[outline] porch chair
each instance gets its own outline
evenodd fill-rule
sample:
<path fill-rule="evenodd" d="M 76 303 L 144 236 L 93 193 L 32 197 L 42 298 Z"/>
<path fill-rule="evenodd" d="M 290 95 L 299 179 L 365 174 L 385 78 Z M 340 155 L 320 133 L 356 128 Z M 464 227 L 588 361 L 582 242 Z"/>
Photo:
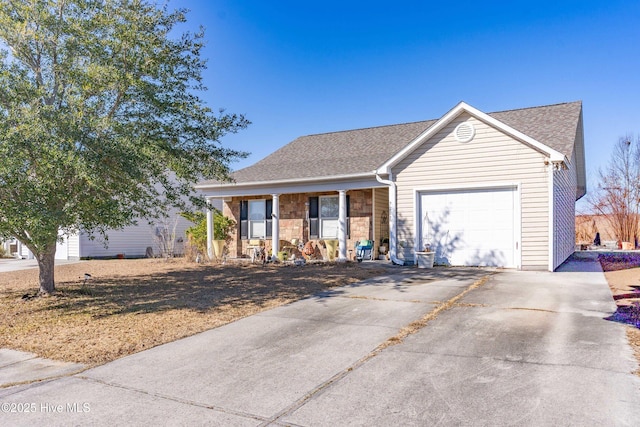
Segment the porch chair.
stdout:
<path fill-rule="evenodd" d="M 248 246 L 247 246 L 245 250 L 247 253 L 251 258 L 251 263 L 255 262 L 255 259 L 260 257 L 262 251 L 264 246 L 264 242 L 262 240 L 258 239 L 251 239 Z"/>
<path fill-rule="evenodd" d="M 369 240 L 361 240 L 356 243 L 356 258 L 358 262 L 362 262 L 363 259 L 373 260 L 373 241 Z"/>

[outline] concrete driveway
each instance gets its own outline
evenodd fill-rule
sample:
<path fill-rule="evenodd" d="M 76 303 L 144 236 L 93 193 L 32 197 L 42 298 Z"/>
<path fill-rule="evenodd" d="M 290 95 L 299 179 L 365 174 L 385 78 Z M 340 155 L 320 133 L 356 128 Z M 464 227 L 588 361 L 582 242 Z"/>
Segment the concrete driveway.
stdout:
<path fill-rule="evenodd" d="M 151 349 L 81 373 L 49 381 L 0 389 L 3 425 L 125 425 L 343 425 L 636 425 L 640 415 L 640 381 L 631 373 L 638 367 L 625 338 L 624 326 L 602 320 L 616 309 L 603 275 L 595 263 L 587 261 L 570 263 L 561 273 L 503 271 L 498 273 L 480 269 L 419 270 L 402 268 L 395 274 L 342 288 L 259 314 L 179 341 Z M 420 319 L 427 324 L 406 337 L 398 331 Z"/>

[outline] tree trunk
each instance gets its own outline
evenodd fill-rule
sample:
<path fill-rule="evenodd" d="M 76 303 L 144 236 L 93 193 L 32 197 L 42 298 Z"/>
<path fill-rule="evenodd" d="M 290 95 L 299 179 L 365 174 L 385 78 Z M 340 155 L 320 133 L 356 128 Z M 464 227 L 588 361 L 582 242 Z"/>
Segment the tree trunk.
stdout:
<path fill-rule="evenodd" d="M 52 295 L 55 291 L 54 273 L 55 259 L 56 245 L 54 244 L 51 248 L 47 248 L 43 253 L 36 254 L 36 258 L 38 262 L 39 270 L 39 294 L 44 295 Z"/>

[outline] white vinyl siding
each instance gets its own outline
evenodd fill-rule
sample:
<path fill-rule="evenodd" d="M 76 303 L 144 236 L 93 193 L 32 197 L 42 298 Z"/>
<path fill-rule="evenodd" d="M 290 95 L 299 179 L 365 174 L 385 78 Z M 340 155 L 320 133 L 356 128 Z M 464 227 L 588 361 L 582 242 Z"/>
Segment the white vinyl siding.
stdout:
<path fill-rule="evenodd" d="M 123 254 L 127 257 L 145 257 L 147 247 L 151 247 L 155 256 L 160 256 L 160 249 L 155 235 L 156 227 L 148 224 L 145 220 L 139 220 L 138 226 L 130 226 L 126 227 L 121 230 L 108 230 L 108 247 L 105 249 L 103 240 L 98 236 L 92 241 L 86 233 L 81 233 L 79 239 L 79 249 L 80 257 L 84 258 L 101 257 L 114 257 L 119 254 Z M 171 217 L 168 224 L 172 230 L 173 226 L 173 221 L 177 219 L 176 233 L 176 239 L 181 241 L 176 243 L 175 252 L 178 256 L 184 253 L 185 230 L 194 224 L 182 217 Z"/>
<path fill-rule="evenodd" d="M 80 258 L 80 253 L 79 242 L 80 238 L 79 234 L 75 234 L 68 237 L 68 253 L 69 259 L 71 259 L 75 260 Z"/>
<path fill-rule="evenodd" d="M 78 234 L 64 235 L 60 231 L 58 236 L 62 238 L 62 242 L 56 242 L 56 251 L 55 258 L 62 260 L 77 260 L 80 258 L 79 251 L 79 241 L 80 239 Z"/>
<path fill-rule="evenodd" d="M 554 257 L 552 266 L 554 270 L 575 251 L 575 202 L 577 181 L 575 168 L 576 162 L 575 151 L 570 162 L 567 169 L 562 169 L 554 171 L 554 234 L 555 238 L 554 243 Z"/>
<path fill-rule="evenodd" d="M 382 238 L 390 239 L 389 228 L 389 189 L 385 187 L 386 188 L 377 188 L 373 189 L 374 226 L 373 228 L 374 252 L 376 255 Z M 382 222 L 382 213 L 384 212 L 387 218 L 384 225 Z M 388 250 L 388 243 L 387 248 Z"/>
<path fill-rule="evenodd" d="M 397 185 L 397 212 L 398 256 L 408 261 L 413 261 L 416 204 L 414 190 L 441 189 L 467 187 L 476 184 L 481 187 L 485 184 L 497 185 L 501 183 L 508 185 L 518 183 L 520 191 L 521 225 L 521 265 L 523 269 L 548 269 L 549 191 L 548 171 L 543 154 L 467 114 L 463 113 L 393 167 L 392 171 Z M 462 143 L 456 140 L 453 133 L 456 126 L 466 120 L 475 126 L 475 136 L 470 142 Z"/>

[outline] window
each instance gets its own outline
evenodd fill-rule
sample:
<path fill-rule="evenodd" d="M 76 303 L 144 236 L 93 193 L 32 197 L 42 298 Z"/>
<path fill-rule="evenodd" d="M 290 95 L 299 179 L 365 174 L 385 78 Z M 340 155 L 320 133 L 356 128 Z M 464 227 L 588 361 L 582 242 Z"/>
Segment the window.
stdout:
<path fill-rule="evenodd" d="M 245 200 L 240 202 L 240 235 L 241 239 L 262 239 L 272 237 L 272 220 L 271 216 L 273 203 L 273 199 L 256 199 L 254 200 Z"/>
<path fill-rule="evenodd" d="M 312 239 L 324 238 L 329 239 L 334 239 L 338 238 L 339 201 L 339 196 L 317 196 L 309 198 L 309 238 Z M 346 233 L 348 239 L 350 234 L 350 197 L 346 194 L 346 214 L 347 218 L 346 225 Z"/>
<path fill-rule="evenodd" d="M 338 239 L 339 199 L 337 196 L 326 196 L 319 199 L 320 205 L 320 237 L 328 239 Z"/>
<path fill-rule="evenodd" d="M 266 235 L 266 209 L 265 200 L 251 200 L 248 202 L 249 238 L 264 238 Z"/>

